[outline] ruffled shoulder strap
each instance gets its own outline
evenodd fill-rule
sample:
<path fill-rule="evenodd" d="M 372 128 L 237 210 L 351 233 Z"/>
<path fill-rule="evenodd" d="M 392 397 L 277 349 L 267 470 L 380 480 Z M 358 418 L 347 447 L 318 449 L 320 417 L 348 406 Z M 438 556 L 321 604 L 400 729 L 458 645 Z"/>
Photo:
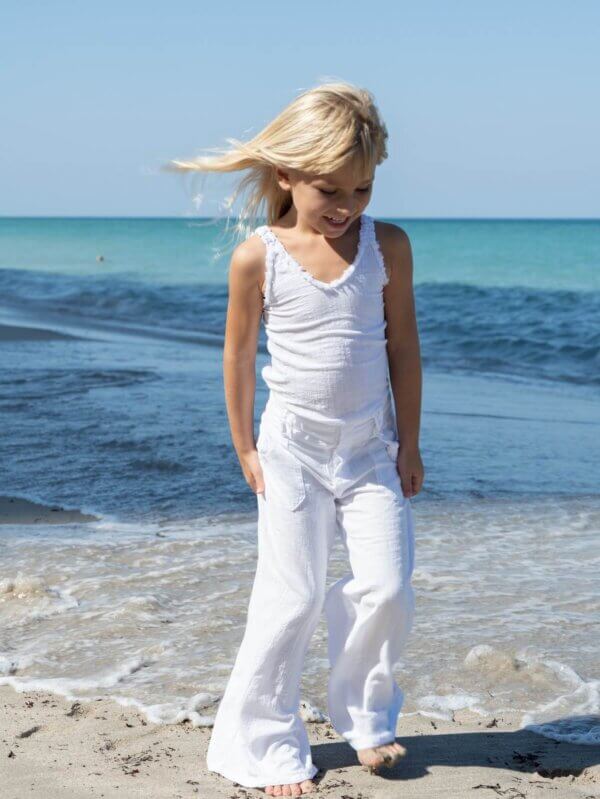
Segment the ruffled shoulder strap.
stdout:
<path fill-rule="evenodd" d="M 275 236 L 267 225 L 261 225 L 254 230 L 254 233 L 260 236 L 266 246 L 265 269 L 264 304 L 265 308 L 270 305 L 272 292 L 272 286 L 275 270 L 275 254 L 277 242 Z"/>
<path fill-rule="evenodd" d="M 365 240 L 365 246 L 369 247 L 374 255 L 383 287 L 389 282 L 389 277 L 386 270 L 383 254 L 376 234 L 375 221 L 371 215 L 364 214 L 364 223 L 363 236 Z"/>

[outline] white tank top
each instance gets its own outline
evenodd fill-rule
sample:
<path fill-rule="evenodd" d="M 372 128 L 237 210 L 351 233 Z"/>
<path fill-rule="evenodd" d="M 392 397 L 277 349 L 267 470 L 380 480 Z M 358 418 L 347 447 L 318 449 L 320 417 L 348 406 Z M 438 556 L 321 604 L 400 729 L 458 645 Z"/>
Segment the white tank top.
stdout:
<path fill-rule="evenodd" d="M 389 400 L 389 388 L 383 296 L 382 291 L 388 280 L 372 217 L 364 214 L 360 218 L 359 244 L 355 260 L 340 277 L 329 283 L 318 280 L 291 256 L 269 226 L 263 225 L 254 230 L 266 245 L 265 279 L 263 316 L 270 362 L 262 368 L 261 374 L 270 391 L 282 403 L 298 414 L 319 421 L 338 423 L 358 420 L 371 415 Z"/>

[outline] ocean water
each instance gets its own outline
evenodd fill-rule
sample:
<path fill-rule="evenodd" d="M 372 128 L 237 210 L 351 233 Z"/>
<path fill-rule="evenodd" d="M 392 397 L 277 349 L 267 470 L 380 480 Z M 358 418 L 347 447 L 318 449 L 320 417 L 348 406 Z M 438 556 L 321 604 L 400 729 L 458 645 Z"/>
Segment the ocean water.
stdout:
<path fill-rule="evenodd" d="M 156 721 L 210 724 L 242 636 L 256 557 L 256 498 L 244 480 L 231 444 L 223 397 L 221 358 L 227 296 L 227 265 L 231 245 L 223 224 L 208 220 L 0 219 L 0 324 L 18 328 L 10 339 L 0 340 L 0 493 L 83 510 L 99 517 L 93 524 L 0 526 L 0 680 L 21 689 L 40 687 L 79 698 L 101 695 L 136 705 Z M 445 717 L 464 706 L 489 715 L 505 709 L 519 710 L 525 723 L 552 737 L 600 743 L 600 260 L 600 221 L 458 221 L 394 220 L 410 234 L 415 260 L 415 290 L 424 372 L 421 449 L 426 471 L 424 490 L 412 501 L 416 519 L 415 626 L 396 676 L 406 695 L 403 712 Z M 322 618 L 307 655 L 302 694 L 312 712 L 326 712 L 326 626 Z M 257 361 L 256 423 L 267 397 L 259 372 L 267 355 L 262 330 Z M 329 582 L 346 572 L 347 564 L 339 542 L 331 558 Z"/>

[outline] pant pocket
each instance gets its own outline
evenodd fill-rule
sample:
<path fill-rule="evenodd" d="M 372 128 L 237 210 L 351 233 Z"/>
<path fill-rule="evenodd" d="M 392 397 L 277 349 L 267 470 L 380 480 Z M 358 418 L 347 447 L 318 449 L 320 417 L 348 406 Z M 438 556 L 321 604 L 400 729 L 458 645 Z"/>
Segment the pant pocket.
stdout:
<path fill-rule="evenodd" d="M 288 448 L 283 437 L 275 434 L 266 427 L 261 426 L 256 446 L 263 473 L 265 488 L 264 498 L 267 502 L 271 500 L 292 511 L 298 510 L 304 502 L 306 495 L 306 485 L 302 465 Z"/>
<path fill-rule="evenodd" d="M 378 439 L 384 444 L 386 451 L 390 459 L 396 462 L 399 450 L 399 442 L 394 428 L 387 425 L 376 424 L 375 434 Z"/>
<path fill-rule="evenodd" d="M 388 455 L 393 462 L 396 462 L 399 450 L 399 441 L 395 439 L 387 439 L 383 438 L 385 445 Z"/>
<path fill-rule="evenodd" d="M 324 431 L 320 429 L 313 429 L 312 425 L 303 422 L 302 424 L 292 423 L 288 430 L 286 444 L 299 461 L 306 460 L 322 466 L 328 463 L 339 439 L 339 434 L 334 430 Z"/>
<path fill-rule="evenodd" d="M 374 441 L 375 449 L 374 458 L 379 481 L 383 483 L 392 484 L 400 486 L 400 477 L 397 466 L 397 461 L 400 445 L 395 430 L 391 425 L 381 424 L 376 424 L 374 435 Z"/>

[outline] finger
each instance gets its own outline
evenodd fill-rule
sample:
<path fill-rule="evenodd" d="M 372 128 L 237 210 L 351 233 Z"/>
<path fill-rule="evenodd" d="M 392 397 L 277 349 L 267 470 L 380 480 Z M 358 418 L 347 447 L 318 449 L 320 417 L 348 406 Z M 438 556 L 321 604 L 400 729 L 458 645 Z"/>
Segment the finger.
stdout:
<path fill-rule="evenodd" d="M 255 478 L 255 486 L 256 484 L 255 492 L 258 494 L 264 494 L 265 489 L 264 480 L 264 479 L 261 474 L 261 476 Z"/>
<path fill-rule="evenodd" d="M 409 497 L 411 494 L 411 483 L 410 476 L 407 477 L 401 474 L 401 485 L 403 493 L 405 497 Z"/>

